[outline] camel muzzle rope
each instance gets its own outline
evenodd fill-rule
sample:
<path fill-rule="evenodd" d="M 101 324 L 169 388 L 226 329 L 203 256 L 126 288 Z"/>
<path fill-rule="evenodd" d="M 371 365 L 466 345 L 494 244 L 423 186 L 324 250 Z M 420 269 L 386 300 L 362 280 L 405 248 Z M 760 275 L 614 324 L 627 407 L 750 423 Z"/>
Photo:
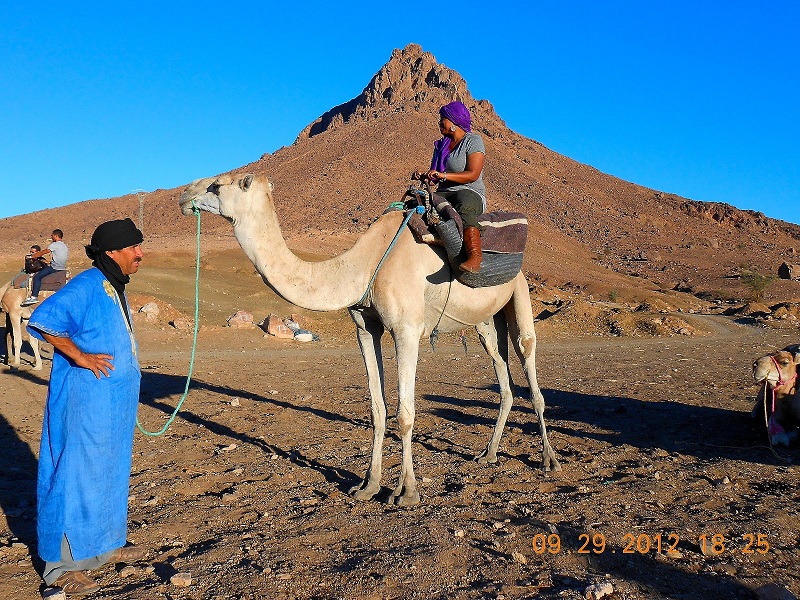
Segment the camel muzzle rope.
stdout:
<path fill-rule="evenodd" d="M 159 431 L 153 432 L 145 430 L 141 424 L 137 416 L 136 423 L 137 427 L 142 434 L 152 437 L 163 435 L 176 417 L 188 394 L 190 384 L 196 355 L 197 338 L 199 327 L 199 290 L 200 256 L 201 220 L 200 211 L 192 200 L 192 210 L 197 219 L 196 232 L 196 254 L 195 277 L 195 298 L 193 339 L 189 367 L 184 391 L 172 414 L 164 425 Z"/>

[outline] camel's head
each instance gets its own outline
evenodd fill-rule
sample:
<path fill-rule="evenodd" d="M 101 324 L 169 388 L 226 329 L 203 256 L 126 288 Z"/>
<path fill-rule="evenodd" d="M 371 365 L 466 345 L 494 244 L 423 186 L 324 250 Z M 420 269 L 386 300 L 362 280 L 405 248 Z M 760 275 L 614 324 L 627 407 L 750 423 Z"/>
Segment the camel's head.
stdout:
<path fill-rule="evenodd" d="M 774 387 L 789 382 L 793 382 L 797 374 L 798 365 L 800 365 L 800 351 L 793 351 L 781 350 L 757 359 L 753 364 L 753 377 L 757 383 L 762 383 L 766 382 L 769 387 Z"/>
<path fill-rule="evenodd" d="M 197 180 L 188 185 L 182 194 L 179 202 L 182 214 L 187 215 L 193 214 L 192 201 L 198 209 L 221 215 L 235 223 L 246 216 L 256 206 L 263 206 L 265 195 L 271 197 L 273 185 L 266 176 L 260 175 L 246 174 L 244 175 L 224 175 L 214 178 L 209 178 Z"/>

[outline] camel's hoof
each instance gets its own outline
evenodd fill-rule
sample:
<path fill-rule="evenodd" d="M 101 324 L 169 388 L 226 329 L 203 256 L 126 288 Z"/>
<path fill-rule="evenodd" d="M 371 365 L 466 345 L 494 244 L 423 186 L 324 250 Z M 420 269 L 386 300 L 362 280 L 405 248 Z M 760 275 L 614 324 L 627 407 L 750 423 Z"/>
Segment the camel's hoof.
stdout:
<path fill-rule="evenodd" d="M 562 469 L 560 464 L 554 456 L 543 458 L 542 465 L 545 472 L 560 472 Z"/>
<path fill-rule="evenodd" d="M 402 495 L 397 496 L 393 495 L 389 497 L 389 503 L 399 507 L 408 507 L 415 506 L 420 504 L 420 498 L 419 494 L 416 490 L 411 493 L 406 493 Z"/>
<path fill-rule="evenodd" d="M 496 453 L 489 453 L 486 449 L 472 459 L 476 462 L 480 464 L 496 464 L 498 459 Z"/>
<path fill-rule="evenodd" d="M 35 366 L 31 369 L 35 371 L 40 371 L 44 368 L 40 365 L 39 366 Z"/>
<path fill-rule="evenodd" d="M 363 484 L 360 484 L 353 487 L 349 490 L 349 495 L 355 499 L 361 501 L 369 501 L 374 497 L 378 490 L 373 491 L 368 487 L 362 487 Z"/>

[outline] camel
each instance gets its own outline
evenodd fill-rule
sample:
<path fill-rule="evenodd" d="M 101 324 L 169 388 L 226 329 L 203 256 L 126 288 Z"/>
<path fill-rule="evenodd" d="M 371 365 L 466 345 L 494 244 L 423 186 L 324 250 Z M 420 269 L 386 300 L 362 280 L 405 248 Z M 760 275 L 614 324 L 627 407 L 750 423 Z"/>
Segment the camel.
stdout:
<path fill-rule="evenodd" d="M 759 412 L 763 410 L 763 402 L 765 402 L 768 416 L 768 431 L 773 445 L 789 445 L 792 440 L 797 437 L 797 430 L 786 431 L 786 427 L 800 424 L 800 390 L 797 385 L 798 371 L 800 367 L 800 345 L 794 345 L 759 358 L 753 362 L 753 376 L 755 381 L 762 386 L 753 413 L 757 418 Z"/>
<path fill-rule="evenodd" d="M 397 421 L 402 443 L 402 460 L 399 481 L 387 501 L 400 506 L 416 505 L 420 501 L 413 465 L 411 441 L 415 415 L 415 381 L 420 339 L 429 337 L 433 331 L 448 332 L 475 325 L 484 348 L 492 358 L 501 393 L 499 415 L 487 448 L 476 458 L 486 462 L 496 462 L 500 438 L 513 402 L 508 364 L 507 337 L 510 333 L 529 385 L 542 439 L 542 465 L 545 470 L 561 470 L 548 438 L 544 417 L 545 402 L 536 379 L 535 359 L 536 337 L 527 282 L 521 272 L 510 282 L 492 287 L 472 289 L 456 281 L 442 248 L 417 243 L 405 227 L 369 286 L 374 273 L 404 218 L 399 210 L 384 214 L 343 254 L 321 262 L 304 262 L 288 248 L 281 232 L 273 199 L 273 185 L 265 175 L 248 175 L 201 179 L 189 184 L 179 200 L 183 215 L 193 214 L 193 206 L 231 220 L 235 237 L 267 285 L 288 302 L 310 310 L 327 311 L 347 308 L 354 322 L 367 373 L 371 404 L 373 435 L 372 455 L 363 480 L 349 491 L 358 500 L 371 500 L 380 490 L 383 445 L 387 414 L 381 346 L 382 335 L 388 330 L 394 340 L 398 373 L 398 396 Z"/>
<path fill-rule="evenodd" d="M 12 368 L 19 368 L 22 343 L 23 339 L 22 322 L 28 320 L 36 305 L 21 308 L 20 303 L 27 297 L 27 290 L 13 288 L 9 282 L 0 291 L 0 308 L 6 312 L 6 332 L 7 362 Z M 29 342 L 34 352 L 35 362 L 33 370 L 42 370 L 42 362 L 38 340 L 32 336 L 29 336 Z M 44 299 L 54 292 L 40 292 L 40 298 Z"/>

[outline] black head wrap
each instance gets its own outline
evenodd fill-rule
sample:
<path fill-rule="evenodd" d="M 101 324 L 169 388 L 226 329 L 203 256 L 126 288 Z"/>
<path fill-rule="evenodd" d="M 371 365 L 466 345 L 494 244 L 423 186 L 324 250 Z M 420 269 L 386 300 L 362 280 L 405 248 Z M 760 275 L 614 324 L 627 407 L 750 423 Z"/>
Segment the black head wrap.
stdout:
<path fill-rule="evenodd" d="M 87 256 L 93 261 L 93 265 L 99 269 L 121 297 L 125 286 L 130 280 L 129 276 L 123 274 L 118 264 L 106 254 L 106 251 L 118 250 L 142 243 L 143 235 L 130 218 L 108 221 L 98 226 L 92 236 L 90 244 L 85 246 Z"/>

